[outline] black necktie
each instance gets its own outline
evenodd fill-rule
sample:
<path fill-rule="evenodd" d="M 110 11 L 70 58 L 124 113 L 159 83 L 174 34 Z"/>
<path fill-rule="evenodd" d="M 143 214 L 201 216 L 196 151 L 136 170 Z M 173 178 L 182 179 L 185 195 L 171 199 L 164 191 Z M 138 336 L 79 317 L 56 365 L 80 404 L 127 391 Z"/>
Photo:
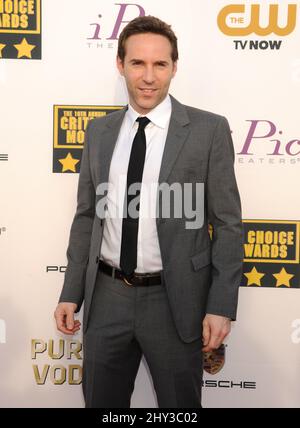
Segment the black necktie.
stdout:
<path fill-rule="evenodd" d="M 141 117 L 136 120 L 139 124 L 138 129 L 133 141 L 129 162 L 127 176 L 127 182 L 125 199 L 124 214 L 122 225 L 122 235 L 120 261 L 120 267 L 127 276 L 133 273 L 137 265 L 137 243 L 138 233 L 139 215 L 134 215 L 138 218 L 130 217 L 128 210 L 129 205 L 131 200 L 137 198 L 138 194 L 138 202 L 140 197 L 140 191 L 136 192 L 132 195 L 128 195 L 129 186 L 137 182 L 139 186 L 141 185 L 146 151 L 146 143 L 145 128 L 150 121 L 147 117 Z M 138 212 L 140 203 L 132 203 Z"/>

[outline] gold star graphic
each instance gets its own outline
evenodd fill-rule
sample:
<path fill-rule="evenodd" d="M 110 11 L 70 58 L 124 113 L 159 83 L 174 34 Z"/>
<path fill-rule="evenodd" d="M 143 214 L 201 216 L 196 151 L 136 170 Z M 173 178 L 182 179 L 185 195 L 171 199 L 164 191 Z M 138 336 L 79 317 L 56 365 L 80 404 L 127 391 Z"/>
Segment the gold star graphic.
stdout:
<path fill-rule="evenodd" d="M 18 51 L 18 58 L 24 57 L 24 56 L 28 58 L 32 58 L 31 54 L 32 50 L 37 46 L 35 45 L 30 45 L 24 37 L 22 41 L 20 44 L 13 45 Z"/>
<path fill-rule="evenodd" d="M 2 51 L 5 47 L 7 45 L 3 44 L 0 43 L 0 58 L 2 58 Z"/>
<path fill-rule="evenodd" d="M 290 280 L 295 276 L 287 273 L 284 267 L 279 273 L 278 273 L 273 275 L 276 279 L 277 280 L 276 287 L 278 287 L 282 285 L 284 285 L 288 287 L 291 287 L 290 282 Z"/>
<path fill-rule="evenodd" d="M 261 279 L 266 275 L 258 272 L 254 266 L 251 271 L 252 272 L 244 273 L 248 280 L 247 286 L 254 285 L 262 286 L 261 285 Z"/>
<path fill-rule="evenodd" d="M 74 159 L 71 154 L 69 152 L 65 159 L 59 159 L 59 161 L 63 166 L 62 172 L 65 172 L 69 170 L 73 172 L 76 172 L 76 165 L 79 161 L 78 159 Z"/>

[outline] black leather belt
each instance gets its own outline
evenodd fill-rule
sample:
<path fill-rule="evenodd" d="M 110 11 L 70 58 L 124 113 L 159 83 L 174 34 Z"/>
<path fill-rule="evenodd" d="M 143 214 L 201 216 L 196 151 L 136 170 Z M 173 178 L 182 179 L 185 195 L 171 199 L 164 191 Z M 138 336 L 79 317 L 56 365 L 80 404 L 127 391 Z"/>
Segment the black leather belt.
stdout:
<path fill-rule="evenodd" d="M 134 273 L 129 276 L 125 275 L 121 270 L 114 268 L 101 260 L 99 260 L 99 270 L 108 275 L 116 278 L 121 280 L 128 286 L 148 286 L 161 285 L 162 282 L 160 273 L 148 273 L 144 274 L 138 273 Z"/>

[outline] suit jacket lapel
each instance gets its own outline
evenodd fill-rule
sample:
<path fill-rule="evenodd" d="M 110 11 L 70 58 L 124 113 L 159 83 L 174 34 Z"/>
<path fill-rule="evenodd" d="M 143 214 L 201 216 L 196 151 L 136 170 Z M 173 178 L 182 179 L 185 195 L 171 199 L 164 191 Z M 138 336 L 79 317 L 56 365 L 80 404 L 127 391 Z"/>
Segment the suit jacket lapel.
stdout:
<path fill-rule="evenodd" d="M 183 146 L 190 132 L 188 124 L 190 123 L 185 107 L 181 104 L 174 98 L 171 95 L 172 106 L 172 110 L 169 127 L 162 160 L 159 177 L 159 185 L 167 181 L 167 180 Z M 155 220 L 157 220 L 157 226 L 165 220 L 159 217 Z M 160 198 L 156 200 L 161 204 Z"/>
<path fill-rule="evenodd" d="M 100 138 L 99 153 L 98 151 L 99 161 L 99 171 L 98 184 L 101 183 L 108 182 L 109 174 L 109 170 L 114 149 L 124 117 L 127 110 L 127 106 L 125 108 L 116 113 L 114 116 L 109 117 L 105 127 L 99 138 Z"/>
<path fill-rule="evenodd" d="M 159 177 L 159 184 L 166 182 L 167 179 L 180 152 L 189 133 L 189 128 L 187 125 L 190 123 L 185 107 L 181 104 L 174 98 L 171 95 L 172 107 L 172 111 L 169 128 L 166 141 L 161 165 Z"/>

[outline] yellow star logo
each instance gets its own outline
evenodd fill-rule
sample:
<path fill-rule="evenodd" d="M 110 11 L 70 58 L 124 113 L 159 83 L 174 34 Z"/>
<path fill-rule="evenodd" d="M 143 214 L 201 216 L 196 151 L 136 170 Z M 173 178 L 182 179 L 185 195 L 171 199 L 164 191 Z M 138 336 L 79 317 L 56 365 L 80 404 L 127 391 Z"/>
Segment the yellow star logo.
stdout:
<path fill-rule="evenodd" d="M 18 51 L 18 58 L 24 57 L 24 56 L 28 58 L 32 58 L 31 54 L 32 50 L 37 46 L 34 45 L 30 45 L 24 37 L 22 41 L 20 44 L 13 45 Z"/>
<path fill-rule="evenodd" d="M 295 276 L 287 273 L 284 267 L 279 273 L 278 273 L 273 275 L 276 279 L 277 280 L 276 287 L 278 287 L 282 285 L 284 285 L 288 287 L 291 287 L 290 282 L 290 280 Z"/>
<path fill-rule="evenodd" d="M 75 172 L 76 172 L 76 165 L 79 161 L 78 159 L 74 159 L 70 153 L 69 152 L 65 159 L 59 159 L 59 161 L 63 166 L 62 172 L 70 171 Z"/>
<path fill-rule="evenodd" d="M 248 280 L 247 286 L 254 285 L 262 286 L 261 285 L 261 279 L 266 275 L 258 272 L 254 266 L 251 271 L 252 272 L 244 273 Z"/>
<path fill-rule="evenodd" d="M 1 44 L 0 42 L 0 58 L 2 58 L 2 51 L 6 45 L 5 44 Z"/>

